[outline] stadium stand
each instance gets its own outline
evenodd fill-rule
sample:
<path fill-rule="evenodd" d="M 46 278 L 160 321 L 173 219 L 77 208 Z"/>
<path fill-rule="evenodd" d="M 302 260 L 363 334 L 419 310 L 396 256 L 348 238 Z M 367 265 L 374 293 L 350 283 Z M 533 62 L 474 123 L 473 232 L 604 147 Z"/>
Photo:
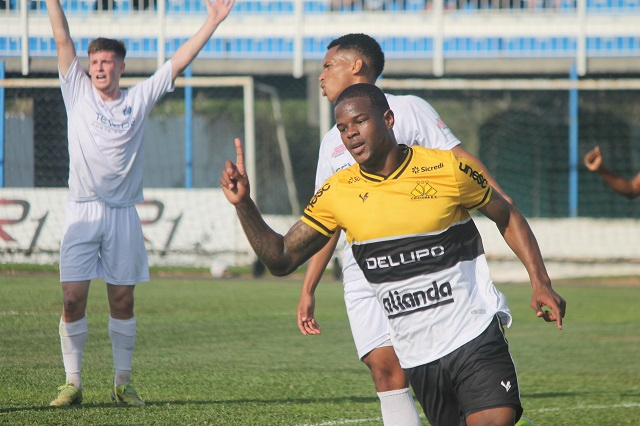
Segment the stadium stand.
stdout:
<path fill-rule="evenodd" d="M 439 75 L 464 72 L 471 68 L 463 60 L 481 60 L 475 74 L 525 72 L 536 73 L 567 71 L 570 61 L 580 63 L 578 73 L 587 74 L 587 63 L 593 72 L 640 72 L 640 0 L 290 0 L 239 0 L 229 22 L 206 46 L 198 58 L 216 60 L 216 65 L 199 71 L 204 74 L 243 72 L 235 63 L 255 60 L 266 61 L 258 67 L 246 66 L 261 73 L 282 73 L 279 62 L 298 63 L 322 58 L 327 42 L 347 29 L 376 35 L 399 71 Z M 124 39 L 129 47 L 128 60 L 170 57 L 198 23 L 205 9 L 202 0 L 167 0 L 163 3 L 152 0 L 65 0 L 63 6 L 76 33 L 79 50 L 83 55 L 88 42 L 97 34 Z M 37 71 L 54 71 L 55 63 L 38 66 L 37 58 L 55 58 L 55 46 L 49 32 L 45 3 L 40 0 L 3 0 L 0 4 L 0 55 L 7 60 L 7 72 L 20 71 L 26 75 L 34 65 Z M 158 65 L 150 60 L 140 71 L 152 71 Z M 612 65 L 612 57 L 623 61 Z M 518 67 L 514 66 L 512 59 L 518 59 Z M 386 72 L 395 73 L 393 66 Z"/>

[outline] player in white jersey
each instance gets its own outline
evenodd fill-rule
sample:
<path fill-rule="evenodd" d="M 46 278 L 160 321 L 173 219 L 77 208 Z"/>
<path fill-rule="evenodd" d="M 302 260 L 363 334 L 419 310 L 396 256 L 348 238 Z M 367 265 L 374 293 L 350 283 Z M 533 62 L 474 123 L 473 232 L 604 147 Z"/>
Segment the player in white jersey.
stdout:
<path fill-rule="evenodd" d="M 68 146 L 70 160 L 69 193 L 60 252 L 60 277 L 63 293 L 63 311 L 59 326 L 59 331 L 66 381 L 50 406 L 67 406 L 82 403 L 81 367 L 83 350 L 88 332 L 86 310 L 90 280 L 104 277 L 110 307 L 109 332 L 113 352 L 114 380 L 110 390 L 112 399 L 125 405 L 140 406 L 145 404 L 129 382 L 136 331 L 136 320 L 133 309 L 135 283 L 149 280 L 148 263 L 140 219 L 134 205 L 143 201 L 143 151 L 141 147 L 145 120 L 156 102 L 162 95 L 173 90 L 175 80 L 193 60 L 231 10 L 235 0 L 204 0 L 208 16 L 204 24 L 153 76 L 129 89 L 120 89 L 120 78 L 125 68 L 126 49 L 121 41 L 104 38 L 94 39 L 88 46 L 89 76 L 85 74 L 78 60 L 66 17 L 59 0 L 47 0 L 46 4 L 57 49 L 60 82 L 68 120 Z"/>
<path fill-rule="evenodd" d="M 399 145 L 394 138 L 394 115 L 382 91 L 372 84 L 362 83 L 348 86 L 335 102 L 336 122 L 344 144 L 357 161 L 355 165 L 336 173 L 323 184 L 308 204 L 301 219 L 283 236 L 269 228 L 251 197 L 241 142 L 236 138 L 237 163 L 226 162 L 220 181 L 226 197 L 234 207 L 247 238 L 258 257 L 274 275 L 288 275 L 326 244 L 334 233 L 344 229 L 359 266 L 375 291 L 378 301 L 388 318 L 397 355 L 432 426 L 513 426 L 522 413 L 515 367 L 502 332 L 500 318 L 510 318 L 504 297 L 491 283 L 480 235 L 468 212 L 476 209 L 494 222 L 508 244 L 526 268 L 532 285 L 531 306 L 537 316 L 561 328 L 567 302 L 553 290 L 536 240 L 526 220 L 516 207 L 491 188 L 476 161 L 445 151 Z M 399 217 L 397 211 L 407 211 L 409 218 Z"/>
<path fill-rule="evenodd" d="M 408 388 L 408 383 L 390 343 L 387 318 L 379 306 L 371 287 L 356 264 L 349 246 L 345 244 L 342 262 L 345 303 L 358 356 L 370 369 L 380 401 L 384 425 L 419 425 L 420 421 Z M 332 41 L 328 46 L 319 80 L 324 95 L 332 104 L 345 88 L 356 83 L 374 84 L 384 69 L 384 55 L 377 41 L 366 34 L 347 34 Z M 415 96 L 395 96 L 386 94 L 388 101 L 397 118 L 394 133 L 399 143 L 451 151 L 461 157 L 471 158 L 481 164 L 477 159 L 465 150 L 431 105 L 424 100 Z M 337 232 L 327 246 L 310 260 L 304 280 L 297 312 L 298 327 L 303 334 L 320 334 L 320 328 L 314 317 L 315 303 L 315 290 L 338 242 L 339 234 Z M 333 173 L 353 165 L 355 161 L 343 144 L 335 125 L 323 138 L 321 143 L 315 183 L 317 190 Z M 509 200 L 489 174 L 485 174 L 494 188 Z"/>

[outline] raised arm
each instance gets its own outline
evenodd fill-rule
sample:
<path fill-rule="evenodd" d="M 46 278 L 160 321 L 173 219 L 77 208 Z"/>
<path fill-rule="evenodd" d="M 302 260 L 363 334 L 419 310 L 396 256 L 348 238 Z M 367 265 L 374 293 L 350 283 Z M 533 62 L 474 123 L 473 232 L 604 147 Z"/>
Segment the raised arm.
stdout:
<path fill-rule="evenodd" d="M 71 38 L 68 22 L 60 4 L 59 0 L 46 0 L 46 4 L 50 21 L 57 52 L 59 69 L 62 75 L 66 75 L 72 63 L 76 56 L 76 52 L 74 44 Z"/>
<path fill-rule="evenodd" d="M 584 165 L 591 171 L 598 174 L 612 190 L 630 199 L 636 198 L 640 193 L 640 171 L 634 178 L 626 179 L 612 171 L 603 165 L 603 158 L 598 146 L 587 153 L 584 158 Z"/>
<path fill-rule="evenodd" d="M 257 207 L 251 198 L 249 184 L 244 165 L 244 156 L 240 140 L 235 138 L 235 143 L 237 159 L 235 164 L 230 161 L 226 162 L 220 181 L 221 186 L 228 201 L 235 206 L 237 214 L 248 240 L 257 256 L 273 275 L 279 276 L 288 275 L 323 247 L 330 239 L 301 221 L 296 222 L 284 237 L 271 229 L 264 221 Z"/>
<path fill-rule="evenodd" d="M 302 333 L 306 335 L 310 334 L 313 335 L 320 334 L 321 328 L 315 319 L 315 291 L 331 258 L 339 240 L 340 232 L 336 232 L 327 244 L 323 248 L 310 258 L 304 278 L 298 305 L 297 314 L 298 327 Z"/>
<path fill-rule="evenodd" d="M 172 77 L 174 81 L 195 58 L 210 38 L 220 23 L 227 17 L 236 0 L 204 0 L 208 15 L 207 20 L 199 30 L 177 50 L 171 59 L 172 63 Z"/>
<path fill-rule="evenodd" d="M 488 181 L 491 186 L 497 191 L 509 202 L 513 204 L 514 202 L 504 191 L 498 184 L 489 172 L 485 165 L 477 158 L 463 148 L 462 145 L 458 145 L 450 150 L 457 156 L 471 159 L 474 161 L 483 169 L 483 175 Z"/>
<path fill-rule="evenodd" d="M 531 306 L 538 316 L 549 322 L 555 321 L 559 329 L 562 329 L 562 320 L 565 314 L 566 303 L 562 297 L 553 290 L 549 277 L 536 239 L 528 223 L 522 214 L 513 204 L 508 202 L 497 192 L 493 191 L 489 202 L 478 210 L 495 223 L 508 245 L 524 265 L 528 273 L 532 287 Z"/>

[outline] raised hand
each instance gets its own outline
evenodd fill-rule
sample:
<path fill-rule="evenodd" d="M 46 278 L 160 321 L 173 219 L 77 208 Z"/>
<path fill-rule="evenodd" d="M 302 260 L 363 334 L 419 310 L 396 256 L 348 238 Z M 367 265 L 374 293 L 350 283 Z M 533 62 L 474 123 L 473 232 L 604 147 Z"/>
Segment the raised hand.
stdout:
<path fill-rule="evenodd" d="M 215 0 L 211 1 L 209 0 L 205 0 L 205 4 L 207 11 L 209 15 L 216 23 L 220 23 L 227 17 L 233 6 L 236 0 Z"/>
<path fill-rule="evenodd" d="M 598 146 L 597 146 L 587 153 L 584 158 L 584 164 L 590 171 L 595 172 L 599 170 L 602 164 L 603 159 L 600 150 Z"/>
<path fill-rule="evenodd" d="M 222 172 L 220 184 L 227 199 L 231 204 L 236 205 L 241 203 L 250 199 L 250 188 L 249 181 L 247 177 L 244 162 L 244 155 L 241 140 L 235 137 L 234 142 L 236 150 L 236 162 L 234 163 L 228 160 L 225 163 L 225 168 Z"/>

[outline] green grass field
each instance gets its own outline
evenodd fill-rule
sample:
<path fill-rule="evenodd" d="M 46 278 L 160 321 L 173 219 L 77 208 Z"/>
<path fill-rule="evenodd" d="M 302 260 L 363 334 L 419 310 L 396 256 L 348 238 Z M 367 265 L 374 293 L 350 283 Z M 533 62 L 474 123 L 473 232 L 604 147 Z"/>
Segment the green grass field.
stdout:
<path fill-rule="evenodd" d="M 340 283 L 328 280 L 318 288 L 316 315 L 323 328 L 322 336 L 302 336 L 296 327 L 295 313 L 301 280 L 268 278 L 263 280 L 188 278 L 157 278 L 136 288 L 137 341 L 134 358 L 133 382 L 148 406 L 141 408 L 121 408 L 108 399 L 112 376 L 111 352 L 107 329 L 108 309 L 104 282 L 92 283 L 88 310 L 89 332 L 83 363 L 84 402 L 81 408 L 53 409 L 47 406 L 64 380 L 57 330 L 61 306 L 61 293 L 56 275 L 25 276 L 4 274 L 0 279 L 0 425 L 330 425 L 382 425 L 377 397 L 367 368 L 357 360 L 346 317 Z M 590 281 L 555 284 L 569 305 L 563 332 L 536 318 L 529 306 L 530 289 L 524 285 L 498 285 L 508 297 L 515 323 L 507 333 L 520 378 L 525 414 L 539 426 L 566 425 L 640 425 L 640 286 L 614 280 L 599 286 Z"/>

